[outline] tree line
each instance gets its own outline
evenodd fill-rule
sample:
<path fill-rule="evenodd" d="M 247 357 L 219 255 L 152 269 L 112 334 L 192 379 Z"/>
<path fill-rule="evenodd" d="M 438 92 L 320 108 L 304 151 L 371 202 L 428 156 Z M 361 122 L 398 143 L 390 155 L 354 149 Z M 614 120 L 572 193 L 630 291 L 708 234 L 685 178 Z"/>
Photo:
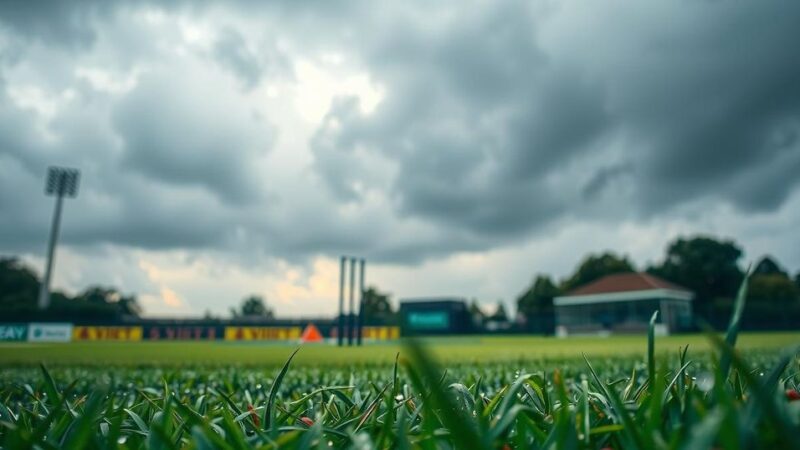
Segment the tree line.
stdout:
<path fill-rule="evenodd" d="M 681 237 L 668 244 L 665 257 L 661 263 L 643 268 L 643 271 L 684 287 L 694 292 L 693 311 L 696 320 L 718 328 L 724 326 L 731 313 L 734 299 L 747 269 L 741 266 L 743 251 L 734 241 L 722 240 L 707 236 Z M 578 266 L 573 274 L 558 282 L 546 274 L 536 274 L 530 286 L 517 298 L 518 313 L 528 331 L 549 334 L 553 332 L 554 321 L 553 297 L 567 294 L 574 289 L 608 275 L 638 271 L 637 267 L 626 257 L 610 252 L 588 255 Z M 800 324 L 800 271 L 792 277 L 773 257 L 763 256 L 751 271 L 744 322 L 745 328 L 756 329 L 786 328 Z"/>
<path fill-rule="evenodd" d="M 72 320 L 79 319 L 88 321 L 99 320 L 119 320 L 128 317 L 137 317 L 142 313 L 142 308 L 134 295 L 125 295 L 113 287 L 91 286 L 74 296 L 55 290 L 50 293 L 50 306 L 42 311 L 38 311 L 37 300 L 41 282 L 34 271 L 15 258 L 0 258 L 0 315 L 4 321 L 51 320 Z"/>
<path fill-rule="evenodd" d="M 135 295 L 121 293 L 117 288 L 97 285 L 91 286 L 73 296 L 59 290 L 52 291 L 50 297 L 50 306 L 41 312 L 36 304 L 41 282 L 36 272 L 15 257 L 0 257 L 0 321 L 46 321 L 51 320 L 74 321 L 120 321 L 139 318 L 143 310 Z M 238 320 L 269 321 L 275 319 L 274 311 L 262 295 L 252 294 L 243 298 L 237 306 L 229 308 L 230 319 Z M 370 287 L 365 290 L 365 316 L 378 323 L 389 324 L 396 322 L 396 314 L 389 301 L 389 295 L 378 291 L 376 287 Z M 223 320 L 206 310 L 203 319 L 210 321 L 218 321 Z"/>
<path fill-rule="evenodd" d="M 689 289 L 695 293 L 693 304 L 695 318 L 716 327 L 721 327 L 730 315 L 734 298 L 747 269 L 741 266 L 742 249 L 736 242 L 706 236 L 680 237 L 668 244 L 664 258 L 659 264 L 638 268 L 625 256 L 610 252 L 589 255 L 583 259 L 572 274 L 559 281 L 547 274 L 535 274 L 531 283 L 516 299 L 518 321 L 512 324 L 501 302 L 492 314 L 486 314 L 475 299 L 470 305 L 470 311 L 479 329 L 502 323 L 519 331 L 552 334 L 555 324 L 553 298 L 566 294 L 576 288 L 608 275 L 642 270 Z M 15 258 L 0 258 L 0 311 L 4 320 L 122 320 L 141 316 L 142 308 L 134 295 L 125 295 L 114 287 L 91 286 L 74 296 L 58 291 L 51 292 L 51 305 L 46 311 L 38 311 L 36 303 L 40 282 L 35 272 Z M 798 324 L 800 316 L 800 271 L 793 276 L 774 258 L 765 255 L 751 270 L 747 307 L 744 322 L 746 328 L 783 328 Z M 397 312 L 393 309 L 389 294 L 372 285 L 364 292 L 364 316 L 371 324 L 398 324 Z M 238 306 L 229 310 L 233 319 L 274 320 L 274 313 L 262 296 L 251 295 L 244 298 Z M 219 320 L 207 312 L 205 319 Z"/>
<path fill-rule="evenodd" d="M 578 265 L 573 273 L 559 281 L 546 274 L 535 274 L 531 283 L 516 299 L 517 313 L 515 322 L 510 318 L 502 301 L 498 302 L 496 308 L 488 314 L 475 298 L 468 305 L 476 329 L 495 331 L 525 332 L 553 334 L 555 326 L 554 298 L 608 275 L 643 271 L 691 290 L 695 295 L 693 306 L 694 317 L 701 323 L 705 323 L 718 329 L 724 328 L 731 313 L 735 296 L 748 268 L 742 266 L 743 249 L 735 242 L 708 236 L 678 237 L 667 245 L 666 253 L 660 263 L 639 268 L 627 257 L 610 251 L 586 256 Z M 800 326 L 800 271 L 793 276 L 773 257 L 763 256 L 750 271 L 747 308 L 743 322 L 745 329 L 774 329 Z M 390 295 L 373 286 L 365 290 L 365 318 L 383 324 L 399 324 L 399 319 L 390 300 Z"/>

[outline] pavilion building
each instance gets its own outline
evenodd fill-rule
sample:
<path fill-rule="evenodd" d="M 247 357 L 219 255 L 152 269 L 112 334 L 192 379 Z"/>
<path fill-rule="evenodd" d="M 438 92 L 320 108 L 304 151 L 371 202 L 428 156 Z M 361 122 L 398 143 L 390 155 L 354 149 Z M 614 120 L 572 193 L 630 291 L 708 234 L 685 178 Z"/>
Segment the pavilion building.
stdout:
<path fill-rule="evenodd" d="M 653 312 L 659 311 L 656 333 L 667 334 L 689 330 L 692 325 L 692 302 L 694 295 L 690 290 L 647 273 L 624 273 L 606 276 L 570 291 L 565 295 L 554 298 L 556 329 L 556 335 L 637 333 L 646 331 Z"/>

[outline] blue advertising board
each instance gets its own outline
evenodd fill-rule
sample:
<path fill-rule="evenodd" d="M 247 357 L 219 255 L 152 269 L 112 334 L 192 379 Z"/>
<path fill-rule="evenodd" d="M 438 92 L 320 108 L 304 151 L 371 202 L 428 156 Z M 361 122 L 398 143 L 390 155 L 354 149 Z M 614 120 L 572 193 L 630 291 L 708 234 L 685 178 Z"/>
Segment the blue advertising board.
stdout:
<path fill-rule="evenodd" d="M 14 324 L 0 324 L 0 341 L 23 341 L 27 340 L 28 324 L 22 324 L 16 323 Z"/>

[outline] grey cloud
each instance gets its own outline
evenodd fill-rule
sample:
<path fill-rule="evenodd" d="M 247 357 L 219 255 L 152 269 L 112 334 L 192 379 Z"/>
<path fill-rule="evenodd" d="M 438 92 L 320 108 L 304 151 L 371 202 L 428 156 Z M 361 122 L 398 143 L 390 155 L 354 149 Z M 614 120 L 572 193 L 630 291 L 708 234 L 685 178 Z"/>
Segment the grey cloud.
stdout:
<path fill-rule="evenodd" d="M 321 129 L 314 146 L 317 162 L 315 166 L 336 192 L 344 183 L 365 182 L 359 172 L 331 171 L 329 162 L 333 154 L 346 154 L 358 145 L 379 153 L 397 163 L 399 170 L 391 191 L 401 213 L 500 239 L 510 239 L 552 221 L 564 211 L 557 200 L 558 190 L 543 175 L 567 161 L 603 131 L 609 120 L 604 113 L 601 91 L 551 63 L 536 45 L 534 31 L 538 25 L 527 6 L 521 3 L 508 3 L 479 13 L 466 11 L 440 28 L 420 28 L 419 23 L 401 22 L 367 43 L 370 67 L 378 79 L 388 82 L 386 99 L 372 115 L 359 115 L 354 107 L 332 109 L 331 114 L 341 126 L 331 130 Z"/>
<path fill-rule="evenodd" d="M 247 113 L 211 109 L 203 115 L 188 108 L 197 106 L 180 93 L 184 86 L 167 88 L 157 80 L 145 80 L 141 91 L 135 90 L 117 104 L 116 114 L 124 115 L 141 106 L 135 120 L 128 121 L 118 136 L 109 112 L 116 101 L 102 95 L 86 96 L 82 92 L 50 121 L 44 122 L 29 111 L 18 109 L 0 89 L 0 127 L 7 127 L 0 138 L 0 250 L 37 253 L 43 250 L 53 208 L 53 198 L 44 196 L 44 182 L 47 165 L 65 165 L 82 169 L 82 180 L 78 198 L 65 201 L 61 243 L 85 248 L 104 243 L 152 249 L 192 248 L 222 248 L 233 239 L 236 228 L 244 222 L 248 228 L 263 229 L 265 224 L 260 217 L 248 218 L 245 204 L 261 196 L 260 188 L 254 184 L 252 160 L 268 149 L 269 140 L 255 139 L 240 119 L 253 120 Z M 269 125 L 258 122 L 257 126 L 269 136 Z M 225 118 L 216 120 L 217 114 L 227 114 Z M 175 103 L 164 102 L 174 98 Z"/>
<path fill-rule="evenodd" d="M 626 175 L 630 175 L 633 169 L 631 164 L 623 163 L 599 168 L 582 188 L 582 194 L 584 199 L 589 200 L 595 199 L 603 193 L 603 192 L 610 184 Z"/>
<path fill-rule="evenodd" d="M 124 99 L 117 106 L 113 114 L 114 126 L 124 141 L 124 164 L 148 177 L 167 183 L 206 187 L 226 200 L 236 203 L 248 202 L 258 197 L 260 193 L 250 164 L 253 158 L 268 151 L 270 143 L 254 139 L 254 129 L 270 134 L 270 125 L 249 111 L 221 102 L 212 90 L 212 86 L 200 87 L 195 83 L 185 83 L 156 76 L 146 78 Z"/>
<path fill-rule="evenodd" d="M 387 97 L 372 115 L 353 114 L 351 110 L 331 110 L 341 127 L 334 130 L 321 129 L 315 149 L 319 164 L 315 166 L 322 177 L 330 177 L 327 166 L 331 154 L 345 154 L 357 145 L 394 160 L 400 169 L 391 191 L 401 211 L 418 218 L 441 222 L 452 228 L 493 236 L 497 243 L 524 232 L 535 232 L 547 223 L 583 210 L 583 203 L 609 201 L 608 208 L 590 208 L 617 217 L 663 214 L 688 201 L 725 201 L 742 210 L 775 211 L 798 185 L 798 147 L 794 142 L 774 145 L 774 134 L 796 134 L 800 101 L 800 59 L 792 57 L 786 43 L 800 41 L 800 7 L 794 3 L 778 1 L 740 5 L 706 2 L 652 7 L 623 2 L 597 8 L 586 31 L 576 29 L 584 46 L 562 48 L 537 41 L 550 20 L 570 23 L 570 9 L 557 7 L 536 16 L 522 3 L 495 3 L 476 13 L 472 8 L 450 9 L 451 16 L 435 27 L 411 14 L 395 14 L 389 24 L 379 23 L 369 28 L 378 37 L 364 40 L 367 66 L 379 81 L 386 83 Z M 602 189 L 613 177 L 630 186 L 628 202 L 588 196 L 587 192 Z M 344 174 L 337 169 L 328 183 L 339 185 L 362 181 L 358 172 Z M 622 161 L 597 159 L 604 154 L 622 155 Z"/>
<path fill-rule="evenodd" d="M 214 45 L 214 56 L 221 62 L 228 67 L 239 77 L 246 88 L 250 89 L 257 85 L 262 76 L 263 68 L 261 63 L 256 56 L 247 46 L 245 39 L 238 32 L 231 28 L 225 28 L 221 34 L 221 36 Z"/>
<path fill-rule="evenodd" d="M 61 238 L 62 244 L 90 248 L 94 245 L 108 243 L 118 245 L 154 249 L 197 248 L 221 248 L 231 239 L 237 223 L 236 210 L 225 204 L 221 204 L 210 194 L 193 190 L 182 190 L 141 177 L 106 168 L 99 170 L 87 165 L 72 164 L 82 169 L 81 188 L 77 198 L 65 200 Z M 43 192 L 44 172 L 32 174 L 20 169 L 21 164 L 8 155 L 0 155 L 0 250 L 20 252 L 40 252 L 44 249 L 54 203 L 53 197 L 46 197 Z"/>
<path fill-rule="evenodd" d="M 750 212 L 767 212 L 776 210 L 782 206 L 792 192 L 792 188 L 800 182 L 800 143 L 795 137 L 789 141 L 780 143 L 780 149 L 770 161 L 759 165 L 748 172 L 741 174 L 731 184 L 729 196 L 734 201 L 744 210 Z"/>
<path fill-rule="evenodd" d="M 290 64 L 286 56 L 276 46 L 274 42 L 266 42 L 250 43 L 242 34 L 232 27 L 226 27 L 221 32 L 213 47 L 213 57 L 240 79 L 242 86 L 248 90 L 257 86 L 264 77 L 283 78 L 291 75 Z"/>
<path fill-rule="evenodd" d="M 24 168 L 32 171 L 40 149 L 36 131 L 33 125 L 35 119 L 32 113 L 21 110 L 14 105 L 6 92 L 6 86 L 2 78 L 0 78 L 0 156 L 4 155 L 13 156 L 23 162 Z"/>
<path fill-rule="evenodd" d="M 374 168 L 367 167 L 357 154 L 357 150 L 366 144 L 363 134 L 371 132 L 365 126 L 357 132 L 353 129 L 359 127 L 360 103 L 356 97 L 349 96 L 334 99 L 330 109 L 322 124 L 312 137 L 310 144 L 314 152 L 314 169 L 321 177 L 326 186 L 337 200 L 344 202 L 358 201 L 361 197 L 357 184 L 373 188 L 380 184 L 373 173 Z M 347 125 L 349 132 L 345 133 L 338 132 L 343 123 Z"/>
<path fill-rule="evenodd" d="M 608 65 L 599 70 L 610 95 L 609 103 L 620 124 L 635 138 L 637 148 L 629 150 L 637 162 L 640 206 L 649 212 L 661 211 L 674 205 L 700 198 L 719 199 L 743 209 L 775 210 L 795 187 L 800 177 L 788 173 L 767 175 L 768 170 L 784 153 L 798 150 L 771 144 L 769 139 L 782 129 L 796 130 L 800 111 L 800 60 L 789 56 L 787 43 L 800 40 L 800 31 L 795 25 L 800 19 L 800 6 L 795 2 L 772 1 L 755 4 L 729 4 L 712 2 L 690 3 L 674 10 L 674 20 L 667 22 L 660 18 L 635 16 L 646 26 L 652 26 L 645 35 L 624 48 L 625 64 Z M 743 196 L 737 192 L 742 179 L 762 172 L 767 176 L 750 182 L 751 195 Z M 601 54 L 606 44 L 601 37 L 597 43 Z M 612 9 L 609 16 L 621 13 Z M 749 199 L 759 199 L 756 205 Z"/>
<path fill-rule="evenodd" d="M 53 44 L 85 47 L 93 43 L 96 36 L 94 32 L 93 23 L 99 18 L 107 16 L 114 7 L 113 3 L 100 0 L 80 0 L 65 2 L 57 0 L 37 1 L 15 0 L 7 0 L 0 3 L 0 26 L 8 28 L 14 33 L 29 39 L 38 39 Z"/>
<path fill-rule="evenodd" d="M 406 2 L 373 8 L 327 3 L 254 6 L 245 2 L 225 5 L 232 17 L 266 23 L 311 61 L 326 51 L 340 52 L 385 89 L 385 98 L 371 114 L 363 114 L 356 98 L 337 99 L 311 141 L 312 167 L 323 187 L 298 192 L 294 185 L 262 211 L 257 207 L 265 194 L 254 176 L 255 163 L 273 144 L 253 137 L 253 128 L 276 133 L 240 105 L 232 107 L 213 94 L 221 89 L 202 74 L 146 73 L 136 88 L 120 99 L 105 99 L 110 113 L 91 103 L 74 106 L 48 125 L 60 137 L 56 143 L 41 139 L 32 116 L 0 97 L 0 157 L 6 177 L 3 189 L 18 185 L 37 190 L 46 164 L 54 158 L 87 168 L 85 191 L 68 214 L 76 225 L 64 237 L 76 246 L 107 242 L 152 248 L 223 247 L 300 259 L 319 252 L 359 251 L 384 261 L 412 262 L 457 251 L 477 251 L 519 241 L 568 220 L 648 218 L 679 213 L 682 204 L 725 202 L 746 213 L 769 213 L 782 207 L 799 183 L 800 63 L 790 44 L 800 40 L 800 7 L 796 2 L 774 1 L 734 4 L 719 2 L 615 2 L 594 6 L 510 1 L 471 4 Z M 50 10 L 5 2 L 0 9 L 0 26 L 47 46 L 68 43 L 79 50 L 104 40 L 94 23 L 139 6 L 86 2 L 60 3 Z M 247 91 L 272 76 L 286 76 L 289 64 L 274 42 L 257 42 L 237 28 L 226 28 L 205 56 L 231 73 Z M 6 246 L 41 241 L 51 204 L 28 204 L 11 195 L 0 195 L 0 208 L 20 213 L 15 222 L 0 218 Z M 181 5 L 170 10 L 203 15 L 206 4 Z M 384 210 L 361 209 L 377 196 L 389 203 Z M 142 60 L 153 56 L 139 49 Z M 421 224 L 423 233 L 408 223 Z"/>
<path fill-rule="evenodd" d="M 73 203 L 87 209 L 85 217 L 75 216 L 73 226 L 64 228 L 65 240 L 74 245 L 91 245 L 97 243 L 111 243 L 127 246 L 154 249 L 197 248 L 211 248 L 223 245 L 233 231 L 234 220 L 228 207 L 217 202 L 207 194 L 154 185 L 147 179 L 133 177 L 118 181 L 118 185 L 110 195 L 112 199 L 101 209 L 88 209 L 88 202 L 96 202 L 89 192 Z M 95 181 L 85 176 L 87 183 Z M 209 214 L 212 209 L 218 213 Z"/>
<path fill-rule="evenodd" d="M 605 98 L 601 88 L 582 79 L 580 75 L 560 67 L 548 68 L 534 92 L 520 100 L 520 110 L 510 121 L 506 134 L 510 137 L 505 164 L 510 174 L 523 178 L 539 178 L 558 171 L 571 160 L 593 149 L 592 142 L 600 137 L 615 125 L 605 109 Z"/>

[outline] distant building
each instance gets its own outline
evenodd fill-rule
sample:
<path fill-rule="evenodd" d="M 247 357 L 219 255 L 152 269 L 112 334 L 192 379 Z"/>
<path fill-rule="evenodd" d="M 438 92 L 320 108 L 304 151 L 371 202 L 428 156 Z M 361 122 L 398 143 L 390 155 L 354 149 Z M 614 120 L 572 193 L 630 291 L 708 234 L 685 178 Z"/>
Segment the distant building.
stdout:
<path fill-rule="evenodd" d="M 419 298 L 415 299 L 404 299 L 400 301 L 401 336 L 465 334 L 473 331 L 472 320 L 465 299 L 455 298 Z"/>
<path fill-rule="evenodd" d="M 641 332 L 646 330 L 653 312 L 659 310 L 658 331 L 662 335 L 690 329 L 692 321 L 692 302 L 694 294 L 685 288 L 646 273 L 626 273 L 607 276 L 573 290 L 566 295 L 554 298 L 557 335 Z"/>

